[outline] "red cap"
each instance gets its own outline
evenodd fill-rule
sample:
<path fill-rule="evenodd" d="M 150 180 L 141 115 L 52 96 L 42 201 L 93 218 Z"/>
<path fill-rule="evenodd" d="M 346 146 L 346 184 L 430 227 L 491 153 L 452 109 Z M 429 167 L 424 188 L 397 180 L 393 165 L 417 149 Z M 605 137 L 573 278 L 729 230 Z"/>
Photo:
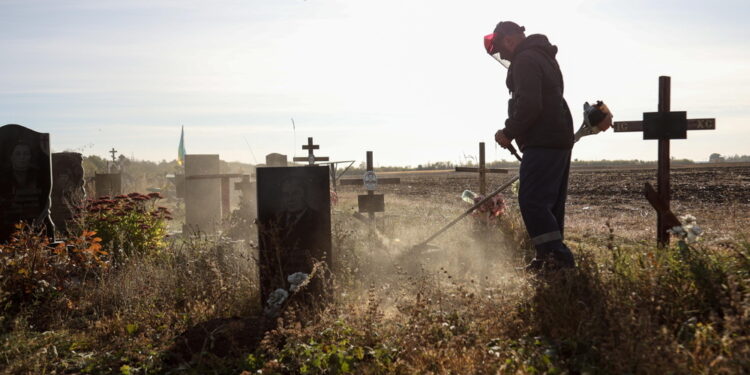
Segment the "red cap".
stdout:
<path fill-rule="evenodd" d="M 494 48 L 494 40 L 495 34 L 494 33 L 490 34 L 489 34 L 484 37 L 484 45 L 487 52 L 487 53 L 491 55 L 495 53 Z"/>

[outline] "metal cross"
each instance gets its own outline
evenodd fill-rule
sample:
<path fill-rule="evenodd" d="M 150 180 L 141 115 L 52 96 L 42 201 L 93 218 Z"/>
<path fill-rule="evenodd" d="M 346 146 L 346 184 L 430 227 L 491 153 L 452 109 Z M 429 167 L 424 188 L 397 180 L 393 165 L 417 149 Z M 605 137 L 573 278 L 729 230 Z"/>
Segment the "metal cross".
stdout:
<path fill-rule="evenodd" d="M 367 212 L 371 222 L 374 220 L 376 212 L 385 212 L 384 194 L 374 194 L 378 185 L 400 184 L 400 178 L 378 178 L 374 172 L 373 159 L 373 152 L 368 150 L 366 154 L 367 160 L 367 164 L 366 171 L 362 179 L 347 179 L 341 180 L 341 185 L 354 185 L 363 184 L 367 190 L 367 194 L 358 196 L 358 210 L 360 213 Z"/>
<path fill-rule="evenodd" d="M 479 168 L 467 167 L 455 167 L 455 172 L 470 172 L 479 173 L 480 189 L 479 191 L 481 195 L 486 195 L 486 173 L 508 173 L 508 169 L 489 169 L 485 167 L 485 143 L 480 141 L 479 146 Z"/>
<path fill-rule="evenodd" d="M 114 164 L 116 161 L 116 154 L 118 151 L 113 148 L 111 148 L 113 149 L 108 152 L 111 154 L 112 154 L 112 160 Z"/>
<path fill-rule="evenodd" d="M 659 76 L 659 97 L 658 112 L 648 112 L 643 114 L 643 121 L 636 121 L 614 122 L 613 127 L 615 132 L 630 132 L 643 131 L 643 140 L 654 139 L 658 140 L 657 187 L 656 191 L 649 183 L 645 184 L 645 196 L 657 212 L 657 242 L 659 246 L 666 246 L 669 242 L 668 229 L 681 224 L 670 208 L 670 139 L 687 139 L 687 130 L 715 130 L 715 119 L 711 118 L 705 119 L 687 119 L 687 112 L 671 112 L 671 79 L 667 76 Z"/>
<path fill-rule="evenodd" d="M 308 151 L 308 157 L 294 157 L 292 161 L 303 161 L 301 162 L 307 161 L 310 166 L 315 165 L 315 161 L 329 161 L 329 157 L 316 157 L 313 150 L 320 149 L 320 146 L 313 144 L 313 138 L 308 136 L 308 141 L 307 145 L 302 145 L 302 149 Z"/>

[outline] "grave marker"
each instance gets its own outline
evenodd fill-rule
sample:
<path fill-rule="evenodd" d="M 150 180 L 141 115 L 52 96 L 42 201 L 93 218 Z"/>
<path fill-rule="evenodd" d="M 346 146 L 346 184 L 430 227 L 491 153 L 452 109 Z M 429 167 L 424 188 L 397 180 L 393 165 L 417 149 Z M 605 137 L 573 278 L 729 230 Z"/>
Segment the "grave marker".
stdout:
<path fill-rule="evenodd" d="M 277 153 L 272 153 L 267 155 L 266 156 L 266 166 L 269 167 L 284 167 L 288 166 L 287 155 L 285 155 Z"/>
<path fill-rule="evenodd" d="M 19 125 L 11 124 L 0 127 L 0 243 L 7 242 L 14 231 L 17 223 L 22 221 L 37 228 L 45 228 L 47 236 L 54 240 L 54 226 L 50 218 L 50 214 L 52 182 L 49 134 L 37 132 Z"/>
<path fill-rule="evenodd" d="M 354 185 L 363 184 L 367 191 L 367 195 L 358 195 L 358 211 L 361 213 L 367 212 L 371 222 L 374 222 L 376 212 L 385 212 L 384 194 L 375 194 L 378 185 L 400 184 L 400 178 L 378 178 L 374 171 L 373 160 L 373 151 L 367 151 L 366 156 L 367 160 L 366 167 L 366 171 L 361 180 L 357 179 L 351 179 L 341 180 L 341 185 Z"/>
<path fill-rule="evenodd" d="M 614 122 L 613 127 L 615 132 L 631 132 L 642 131 L 644 140 L 654 139 L 658 140 L 657 190 L 646 182 L 644 192 L 647 199 L 657 212 L 657 242 L 660 247 L 669 244 L 669 235 L 667 230 L 674 226 L 682 225 L 671 211 L 670 204 L 670 139 L 687 139 L 687 130 L 715 130 L 715 119 L 687 119 L 687 112 L 671 112 L 671 79 L 667 76 L 659 76 L 659 95 L 658 112 L 647 112 L 643 114 L 643 121 L 636 121 Z"/>
<path fill-rule="evenodd" d="M 335 258 L 331 251 L 330 188 L 328 166 L 306 166 L 297 168 L 276 167 L 258 168 L 256 172 L 258 187 L 257 191 L 259 248 L 261 288 L 262 301 L 265 301 L 269 294 L 278 288 L 289 289 L 287 277 L 297 272 L 311 273 L 314 260 L 320 261 L 325 258 L 331 265 Z M 321 291 L 319 281 L 314 281 L 311 290 Z"/>
<path fill-rule="evenodd" d="M 186 155 L 184 178 L 179 175 L 175 178 L 179 198 L 180 190 L 184 192 L 186 216 L 186 229 L 196 232 L 197 231 L 209 233 L 215 231 L 217 225 L 221 219 L 229 216 L 231 212 L 231 188 L 230 179 L 241 178 L 249 178 L 249 175 L 238 173 L 219 173 L 219 155 Z M 234 190 L 241 190 L 236 185 Z M 206 194 L 204 200 L 202 194 Z"/>
<path fill-rule="evenodd" d="M 308 136 L 308 141 L 307 145 L 302 145 L 302 149 L 308 151 L 308 157 L 294 157 L 292 161 L 298 161 L 307 162 L 311 166 L 315 165 L 315 161 L 329 161 L 329 157 L 316 157 L 313 150 L 320 149 L 320 146 L 313 144 L 313 138 Z"/>
<path fill-rule="evenodd" d="M 96 197 L 110 196 L 114 196 L 122 194 L 122 173 L 95 173 L 95 187 Z"/>
<path fill-rule="evenodd" d="M 455 172 L 468 172 L 479 173 L 480 188 L 479 190 L 480 194 L 484 196 L 486 193 L 486 173 L 508 173 L 508 169 L 494 169 L 485 167 L 485 143 L 480 141 L 479 146 L 479 164 L 478 168 L 470 167 L 455 167 Z"/>
<path fill-rule="evenodd" d="M 213 233 L 221 219 L 222 213 L 222 188 L 220 180 L 215 178 L 202 178 L 202 176 L 219 175 L 220 160 L 218 154 L 186 154 L 185 159 L 185 185 L 184 189 L 185 195 L 185 224 L 182 233 L 192 233 L 196 232 Z"/>
<path fill-rule="evenodd" d="M 77 207 L 82 206 L 86 196 L 84 174 L 82 163 L 83 159 L 81 153 L 70 152 L 52 153 L 52 167 L 53 180 L 51 214 L 51 218 L 56 225 L 56 229 L 61 233 L 67 233 L 67 224 L 77 212 Z"/>
<path fill-rule="evenodd" d="M 112 167 L 116 165 L 116 157 L 117 149 L 116 151 L 114 147 L 108 152 L 112 155 L 112 163 L 110 164 L 109 162 L 107 163 L 108 167 L 108 173 L 111 173 Z"/>
<path fill-rule="evenodd" d="M 256 183 L 250 181 L 250 175 L 242 175 L 242 179 L 240 182 L 236 182 L 234 185 L 235 190 L 241 191 L 242 197 L 245 200 L 249 201 L 253 199 L 256 194 L 257 189 L 256 188 Z"/>

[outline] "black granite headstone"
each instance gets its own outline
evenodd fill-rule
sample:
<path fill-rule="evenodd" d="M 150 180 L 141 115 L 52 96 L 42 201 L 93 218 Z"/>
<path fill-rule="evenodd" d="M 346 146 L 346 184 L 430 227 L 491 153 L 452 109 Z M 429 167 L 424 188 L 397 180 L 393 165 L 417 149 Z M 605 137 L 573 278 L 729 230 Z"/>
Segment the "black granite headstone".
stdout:
<path fill-rule="evenodd" d="M 47 236 L 54 238 L 54 226 L 50 218 L 50 199 L 52 183 L 49 141 L 49 134 L 34 131 L 19 125 L 11 124 L 0 127 L 0 243 L 7 242 L 14 231 L 16 223 L 23 222 L 39 229 L 45 228 Z"/>
<path fill-rule="evenodd" d="M 330 264 L 332 259 L 331 248 L 331 231 L 329 169 L 327 166 L 309 166 L 307 167 L 269 167 L 257 169 L 257 190 L 260 272 L 261 296 L 265 302 L 269 294 L 278 288 L 289 289 L 288 276 L 298 272 L 309 274 L 315 260 L 325 260 Z"/>
<path fill-rule="evenodd" d="M 86 197 L 84 185 L 84 172 L 82 164 L 83 160 L 81 153 L 70 152 L 52 153 L 52 166 L 53 182 L 51 215 L 58 231 L 61 233 L 67 232 L 67 222 L 70 221 L 84 201 Z"/>

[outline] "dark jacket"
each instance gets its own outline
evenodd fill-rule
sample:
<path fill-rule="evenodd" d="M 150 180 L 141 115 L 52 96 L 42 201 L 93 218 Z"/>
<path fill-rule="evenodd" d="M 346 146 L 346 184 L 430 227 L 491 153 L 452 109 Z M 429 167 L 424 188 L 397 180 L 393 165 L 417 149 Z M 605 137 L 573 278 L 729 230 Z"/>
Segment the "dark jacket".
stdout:
<path fill-rule="evenodd" d="M 525 147 L 537 147 L 563 149 L 571 149 L 574 141 L 572 116 L 563 95 L 564 88 L 563 77 L 556 59 L 557 47 L 550 44 L 546 36 L 538 34 L 529 36 L 518 45 L 507 74 L 506 84 L 512 96 L 508 104 L 508 115 L 503 132 L 508 138 L 515 139 L 522 151 Z"/>

